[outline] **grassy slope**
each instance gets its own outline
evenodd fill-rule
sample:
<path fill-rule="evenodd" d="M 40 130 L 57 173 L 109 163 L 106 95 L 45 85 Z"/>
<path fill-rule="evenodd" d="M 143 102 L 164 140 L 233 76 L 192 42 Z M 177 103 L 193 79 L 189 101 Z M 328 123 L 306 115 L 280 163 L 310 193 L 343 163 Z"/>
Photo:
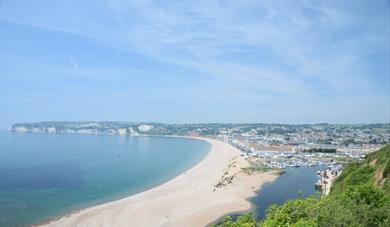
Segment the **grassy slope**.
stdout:
<path fill-rule="evenodd" d="M 331 194 L 335 194 L 340 193 L 344 191 L 350 186 L 367 185 L 376 187 L 382 189 L 386 195 L 390 196 L 390 182 L 388 178 L 390 174 L 390 143 L 381 149 L 368 155 L 361 163 L 352 163 L 346 166 L 343 172 L 335 181 L 332 186 Z"/>

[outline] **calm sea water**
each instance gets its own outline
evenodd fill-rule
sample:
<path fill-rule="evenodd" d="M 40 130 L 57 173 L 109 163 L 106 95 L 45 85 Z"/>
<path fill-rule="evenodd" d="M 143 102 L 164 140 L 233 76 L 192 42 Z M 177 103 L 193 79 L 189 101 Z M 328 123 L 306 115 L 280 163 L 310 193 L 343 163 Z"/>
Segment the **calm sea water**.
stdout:
<path fill-rule="evenodd" d="M 323 166 L 317 166 L 315 167 L 309 167 L 289 168 L 285 170 L 285 172 L 274 181 L 270 183 L 264 184 L 261 189 L 257 193 L 257 195 L 250 200 L 254 206 L 253 214 L 256 219 L 259 220 L 263 219 L 269 206 L 273 204 L 282 204 L 288 200 L 295 199 L 300 196 L 303 198 L 313 195 L 316 195 L 317 192 L 314 187 L 319 178 L 316 171 L 326 168 Z"/>
<path fill-rule="evenodd" d="M 0 226 L 24 226 L 45 221 L 79 209 L 129 196 L 161 184 L 178 175 L 197 163 L 206 155 L 210 147 L 207 142 L 181 138 L 153 137 L 129 137 L 98 135 L 35 134 L 18 134 L 2 131 L 1 136 L 0 165 Z"/>

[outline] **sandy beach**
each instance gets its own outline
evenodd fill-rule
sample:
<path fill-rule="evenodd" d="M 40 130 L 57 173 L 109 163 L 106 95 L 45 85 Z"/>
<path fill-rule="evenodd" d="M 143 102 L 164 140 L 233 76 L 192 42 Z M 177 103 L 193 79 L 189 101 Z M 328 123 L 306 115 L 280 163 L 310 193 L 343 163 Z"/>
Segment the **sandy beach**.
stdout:
<path fill-rule="evenodd" d="M 254 195 L 256 191 L 265 183 L 276 179 L 277 175 L 270 173 L 257 173 L 247 174 L 241 169 L 249 165 L 248 161 L 242 157 L 237 149 L 230 145 L 216 140 L 204 138 L 197 138 L 211 143 L 211 149 L 204 159 L 190 169 L 171 180 L 159 186 L 138 194 L 116 201 L 85 209 L 73 214 L 45 224 L 43 226 L 157 226 L 204 226 L 229 213 L 247 210 L 252 206 L 246 199 Z"/>

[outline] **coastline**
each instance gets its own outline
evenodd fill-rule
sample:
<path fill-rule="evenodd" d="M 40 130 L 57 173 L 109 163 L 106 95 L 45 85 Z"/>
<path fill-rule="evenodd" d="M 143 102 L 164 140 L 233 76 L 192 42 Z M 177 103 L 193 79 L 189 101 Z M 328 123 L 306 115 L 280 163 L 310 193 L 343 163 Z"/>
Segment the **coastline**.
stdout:
<path fill-rule="evenodd" d="M 197 137 L 185 137 L 187 138 L 204 140 L 210 144 L 210 151 L 201 161 L 181 174 L 157 187 L 148 190 L 116 201 L 110 202 L 84 209 L 45 223 L 39 226 L 205 226 L 217 220 L 226 214 L 245 211 L 251 209 L 251 204 L 247 199 L 255 195 L 256 191 L 260 189 L 263 184 L 275 180 L 278 176 L 272 173 L 255 173 L 248 175 L 240 170 L 249 164 L 241 155 L 238 149 L 226 143 L 213 139 Z"/>

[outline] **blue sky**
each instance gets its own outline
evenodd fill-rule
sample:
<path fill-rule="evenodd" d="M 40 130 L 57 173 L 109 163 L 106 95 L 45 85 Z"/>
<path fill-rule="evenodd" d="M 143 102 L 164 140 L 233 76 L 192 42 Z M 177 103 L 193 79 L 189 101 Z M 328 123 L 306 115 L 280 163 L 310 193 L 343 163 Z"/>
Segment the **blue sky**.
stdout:
<path fill-rule="evenodd" d="M 3 128 L 9 127 L 12 123 L 47 120 L 89 120 L 187 122 L 243 122 L 316 123 L 321 122 L 342 123 L 390 122 L 390 81 L 389 0 L 365 1 L 262 1 L 125 1 L 120 0 L 94 1 L 44 1 L 1 0 L 1 123 Z"/>

